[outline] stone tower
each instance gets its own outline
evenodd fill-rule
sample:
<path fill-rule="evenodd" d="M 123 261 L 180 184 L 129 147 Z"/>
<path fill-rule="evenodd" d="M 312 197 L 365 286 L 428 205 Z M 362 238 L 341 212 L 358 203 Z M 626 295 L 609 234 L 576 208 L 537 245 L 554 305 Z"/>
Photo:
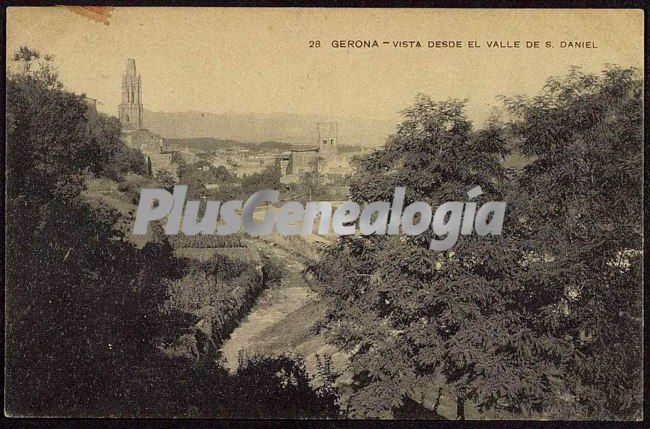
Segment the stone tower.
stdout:
<path fill-rule="evenodd" d="M 317 128 L 319 151 L 320 156 L 326 159 L 331 159 L 337 157 L 338 153 L 338 123 L 318 123 Z"/>
<path fill-rule="evenodd" d="M 135 130 L 143 128 L 143 113 L 141 77 L 136 73 L 135 59 L 128 59 L 126 65 L 125 71 L 122 78 L 122 101 L 119 107 L 119 119 L 125 129 L 130 129 Z"/>

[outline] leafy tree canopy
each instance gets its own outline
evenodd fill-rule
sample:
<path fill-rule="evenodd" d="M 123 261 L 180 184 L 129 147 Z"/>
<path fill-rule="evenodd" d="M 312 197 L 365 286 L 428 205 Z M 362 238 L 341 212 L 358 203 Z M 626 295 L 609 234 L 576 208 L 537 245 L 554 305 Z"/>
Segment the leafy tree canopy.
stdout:
<path fill-rule="evenodd" d="M 331 309 L 325 326 L 338 345 L 351 352 L 356 391 L 351 400 L 352 409 L 362 416 L 387 417 L 409 397 L 415 400 L 437 374 L 443 374 L 461 402 L 470 399 L 481 409 L 495 408 L 525 415 L 622 418 L 636 417 L 640 411 L 641 315 L 641 177 L 642 84 L 637 70 L 611 67 L 598 76 L 573 69 L 567 76 L 550 79 L 540 94 L 530 99 L 518 97 L 503 100 L 512 120 L 506 125 L 494 121 L 475 131 L 463 113 L 463 101 L 438 102 L 421 95 L 404 114 L 404 121 L 382 149 L 365 158 L 351 181 L 350 194 L 359 202 L 389 200 L 396 186 L 407 186 L 406 203 L 421 200 L 433 205 L 467 198 L 464 192 L 479 184 L 485 192 L 482 200 L 501 200 L 509 202 L 503 234 L 498 237 L 463 236 L 452 251 L 442 254 L 428 251 L 429 237 L 344 237 L 326 251 L 321 262 L 311 268 L 324 285 Z M 510 146 L 533 159 L 520 173 L 503 169 L 500 162 Z"/>

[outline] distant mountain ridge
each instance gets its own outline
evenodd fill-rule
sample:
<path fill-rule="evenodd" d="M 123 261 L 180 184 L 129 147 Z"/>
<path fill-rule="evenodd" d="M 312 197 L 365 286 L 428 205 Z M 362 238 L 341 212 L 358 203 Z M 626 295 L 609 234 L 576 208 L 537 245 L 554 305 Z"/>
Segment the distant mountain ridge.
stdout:
<path fill-rule="evenodd" d="M 261 142 L 242 142 L 234 140 L 224 140 L 207 137 L 198 137 L 194 138 L 163 138 L 165 149 L 170 150 L 188 149 L 203 152 L 209 152 L 218 149 L 246 148 L 250 150 L 257 151 L 274 150 L 287 151 L 291 149 L 299 149 L 304 147 L 289 144 L 291 143 L 269 141 Z"/>
<path fill-rule="evenodd" d="M 385 144 L 387 137 L 395 131 L 395 122 L 360 118 L 315 116 L 282 113 L 272 114 L 234 113 L 218 114 L 203 112 L 156 112 L 144 110 L 144 123 L 146 128 L 168 139 L 209 137 L 221 140 L 232 140 L 252 143 L 268 141 L 283 142 L 300 146 L 317 145 L 316 126 L 318 122 L 337 122 L 339 131 L 339 144 L 368 147 L 377 147 Z"/>

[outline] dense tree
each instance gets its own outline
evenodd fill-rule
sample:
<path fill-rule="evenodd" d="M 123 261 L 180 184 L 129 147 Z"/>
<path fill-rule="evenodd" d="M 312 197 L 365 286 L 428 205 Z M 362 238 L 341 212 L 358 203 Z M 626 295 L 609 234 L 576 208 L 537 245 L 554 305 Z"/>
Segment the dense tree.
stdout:
<path fill-rule="evenodd" d="M 172 175 L 166 170 L 161 170 L 154 173 L 154 178 L 159 185 L 161 187 L 165 189 L 170 192 L 173 192 L 174 184 L 175 186 L 176 181 Z"/>
<path fill-rule="evenodd" d="M 531 390 L 537 380 L 519 381 L 525 369 L 515 364 L 517 356 L 512 348 L 519 332 L 519 314 L 508 311 L 512 303 L 507 289 L 513 286 L 510 265 L 513 259 L 501 238 L 463 236 L 452 251 L 442 253 L 429 250 L 430 233 L 407 237 L 368 236 L 341 239 L 313 269 L 323 282 L 332 306 L 328 324 L 338 344 L 351 352 L 357 392 L 352 397 L 351 410 L 357 414 L 375 417 L 389 417 L 408 398 L 419 400 L 421 390 L 429 385 L 439 373 L 443 373 L 462 403 L 467 398 L 475 399 L 483 406 L 493 406 L 498 399 Z M 425 201 L 434 207 L 446 201 L 466 200 L 468 190 L 480 185 L 484 193 L 483 200 L 502 200 L 502 195 L 495 184 L 506 175 L 499 163 L 505 148 L 500 128 L 495 124 L 475 133 L 463 112 L 463 102 L 452 100 L 440 103 L 420 95 L 413 107 L 404 111 L 405 119 L 386 146 L 363 160 L 350 185 L 351 197 L 358 202 L 391 201 L 396 186 L 406 187 L 406 205 L 416 201 Z M 496 376 L 504 384 L 497 387 Z"/>
<path fill-rule="evenodd" d="M 640 385 L 642 353 L 642 162 L 643 86 L 640 71 L 610 66 L 599 75 L 587 73 L 575 68 L 566 76 L 550 79 L 540 94 L 532 98 L 507 98 L 505 103 L 514 117 L 512 128 L 522 153 L 535 159 L 524 170 L 517 181 L 517 215 L 522 221 L 514 225 L 525 249 L 531 256 L 526 277 L 522 277 L 527 295 L 520 298 L 533 316 L 532 325 L 537 335 L 552 338 L 557 345 L 563 342 L 564 376 L 569 381 L 570 393 L 576 407 L 575 416 L 594 418 L 639 418 L 642 400 Z"/>
<path fill-rule="evenodd" d="M 280 178 L 281 178 L 279 170 L 273 166 L 269 166 L 262 171 L 262 172 L 244 176 L 241 183 L 241 195 L 250 195 L 260 190 L 267 189 L 280 189 Z"/>
<path fill-rule="evenodd" d="M 565 78 L 551 79 L 538 97 L 505 100 L 513 121 L 507 129 L 518 149 L 534 160 L 517 176 L 500 168 L 500 157 L 505 154 L 504 129 L 494 122 L 473 133 L 459 101 L 436 102 L 421 96 L 405 114 L 405 120 L 384 148 L 364 159 L 350 184 L 351 196 L 359 202 L 390 201 L 395 186 L 406 186 L 406 203 L 423 200 L 435 206 L 445 201 L 465 200 L 464 192 L 479 184 L 486 194 L 480 198 L 509 202 L 503 233 L 499 238 L 463 236 L 452 251 L 437 253 L 428 249 L 429 235 L 410 237 L 344 237 L 325 252 L 323 260 L 311 268 L 322 282 L 331 307 L 325 326 L 339 346 L 351 352 L 355 383 L 350 405 L 355 414 L 387 418 L 409 398 L 417 401 L 436 374 L 442 374 L 459 399 L 459 415 L 462 419 L 464 400 L 471 400 L 481 409 L 494 408 L 530 416 L 582 418 L 634 418 L 640 410 L 641 314 L 641 82 L 635 70 L 610 68 L 599 77 L 574 70 Z"/>
<path fill-rule="evenodd" d="M 224 166 L 216 167 L 204 160 L 200 160 L 197 162 L 189 164 L 184 162 L 180 163 L 178 174 L 179 177 L 178 182 L 188 186 L 188 198 L 198 198 L 205 197 L 206 193 L 206 184 L 221 184 L 225 182 L 231 182 L 233 178 Z"/>
<path fill-rule="evenodd" d="M 323 388 L 313 389 L 310 384 L 311 378 L 307 372 L 303 361 L 289 356 L 265 357 L 256 355 L 241 359 L 236 379 L 234 397 L 238 404 L 236 414 L 232 417 L 243 418 L 291 418 L 295 419 L 314 418 L 332 418 L 341 417 L 337 403 L 338 399 L 336 392 Z M 250 395 L 252 385 L 260 394 Z"/>
<path fill-rule="evenodd" d="M 94 149 L 93 163 L 91 166 L 91 171 L 96 174 L 101 176 L 105 176 L 113 180 L 119 181 L 123 179 L 125 173 L 132 172 L 140 174 L 146 174 L 146 163 L 145 158 L 139 150 L 126 146 L 120 137 L 120 132 L 121 126 L 117 118 L 104 115 L 97 112 L 90 108 L 86 114 L 89 137 L 89 143 Z"/>
<path fill-rule="evenodd" d="M 7 80 L 7 213 L 7 346 L 7 409 L 12 413 L 61 414 L 83 409 L 92 403 L 98 386 L 110 382 L 113 372 L 138 351 L 149 334 L 146 310 L 151 308 L 138 291 L 138 273 L 146 258 L 126 242 L 115 225 L 119 215 L 108 209 L 94 209 L 83 199 L 84 175 L 89 172 L 102 172 L 97 160 L 110 161 L 110 156 L 101 154 L 119 152 L 119 136 L 114 129 L 94 128 L 101 119 L 88 120 L 89 112 L 83 98 L 62 89 L 49 59 L 27 49 L 21 49 L 14 59 L 18 70 L 10 73 Z"/>
<path fill-rule="evenodd" d="M 117 226 L 120 214 L 103 206 L 88 204 L 82 192 L 89 173 L 111 176 L 117 179 L 130 168 L 117 156 L 123 148 L 116 121 L 88 111 L 84 98 L 62 88 L 50 59 L 24 47 L 17 53 L 7 80 L 7 111 L 6 332 L 5 413 L 14 416 L 156 416 L 219 417 L 248 415 L 237 395 L 246 395 L 247 404 L 260 407 L 254 412 L 261 417 L 281 417 L 288 415 L 330 416 L 337 409 L 334 402 L 312 390 L 304 369 L 290 359 L 268 359 L 250 366 L 242 375 L 230 376 L 215 360 L 205 360 L 196 365 L 185 358 L 172 359 L 162 355 L 155 342 L 169 322 L 164 312 L 158 311 L 168 295 L 163 278 L 176 278 L 184 272 L 160 228 L 154 228 L 153 236 L 141 250 L 127 241 Z M 239 268 L 220 259 L 200 267 L 211 274 L 219 276 Z M 240 277 L 240 283 L 228 284 L 234 292 L 219 302 L 224 306 L 241 292 L 247 279 Z M 264 267 L 261 273 L 248 279 L 277 278 Z M 275 374 L 282 367 L 288 370 L 290 384 Z M 246 284 L 259 289 L 259 282 Z M 122 182 L 117 189 L 130 188 Z"/>
<path fill-rule="evenodd" d="M 323 176 L 317 172 L 306 172 L 301 175 L 299 181 L 293 188 L 292 197 L 294 199 L 306 201 L 327 201 L 329 198 L 328 187 L 323 182 Z"/>

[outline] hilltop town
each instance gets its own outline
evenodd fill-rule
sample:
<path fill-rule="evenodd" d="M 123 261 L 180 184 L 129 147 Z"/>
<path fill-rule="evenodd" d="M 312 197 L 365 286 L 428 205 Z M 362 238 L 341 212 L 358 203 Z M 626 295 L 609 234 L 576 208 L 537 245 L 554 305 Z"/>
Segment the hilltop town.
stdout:
<path fill-rule="evenodd" d="M 137 72 L 135 59 L 128 59 L 123 73 L 121 87 L 121 103 L 118 108 L 118 117 L 122 127 L 123 138 L 128 146 L 140 150 L 144 156 L 145 170 L 152 175 L 166 175 L 176 182 L 182 179 L 182 172 L 189 167 L 208 173 L 213 170 L 224 169 L 231 178 L 241 179 L 268 171 L 278 174 L 282 185 L 297 185 L 307 176 L 318 176 L 324 185 L 339 182 L 354 171 L 354 156 L 370 152 L 367 148 L 344 146 L 339 137 L 338 122 L 323 122 L 315 123 L 316 135 L 315 141 L 307 141 L 302 145 L 294 145 L 281 142 L 265 145 L 263 141 L 258 145 L 249 143 L 229 142 L 223 145 L 216 138 L 203 145 L 192 145 L 193 139 L 168 139 L 147 129 L 144 118 L 144 106 L 142 92 L 142 76 Z M 219 189 L 219 181 L 208 181 L 203 184 L 206 189 Z"/>

